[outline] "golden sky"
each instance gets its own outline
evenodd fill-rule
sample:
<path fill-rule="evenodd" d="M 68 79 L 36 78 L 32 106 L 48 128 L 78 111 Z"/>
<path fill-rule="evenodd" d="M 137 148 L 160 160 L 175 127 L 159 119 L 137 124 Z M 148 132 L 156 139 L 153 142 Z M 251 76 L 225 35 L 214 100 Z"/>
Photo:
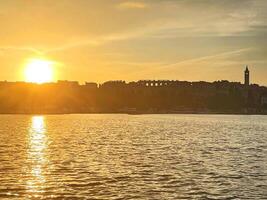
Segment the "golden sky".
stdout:
<path fill-rule="evenodd" d="M 24 80 L 22 73 L 25 62 L 29 59 L 41 57 L 56 62 L 57 79 L 77 80 L 81 82 L 88 81 L 103 82 L 107 80 L 113 80 L 122 79 L 127 81 L 143 79 L 205 80 L 210 81 L 225 79 L 233 81 L 243 81 L 243 72 L 245 64 L 251 66 L 252 82 L 267 85 L 267 39 L 267 0 L 261 0 L 128 0 L 0 0 L 0 80 Z"/>

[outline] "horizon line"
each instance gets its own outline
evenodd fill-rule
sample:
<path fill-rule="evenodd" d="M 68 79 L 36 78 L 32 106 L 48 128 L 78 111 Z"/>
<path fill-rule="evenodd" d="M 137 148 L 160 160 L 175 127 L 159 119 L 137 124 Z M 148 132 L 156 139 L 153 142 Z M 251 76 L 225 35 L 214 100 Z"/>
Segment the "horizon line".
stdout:
<path fill-rule="evenodd" d="M 39 85 L 50 84 L 67 83 L 72 83 L 80 85 L 85 85 L 89 83 L 89 84 L 91 83 L 99 85 L 110 82 L 123 82 L 127 84 L 131 83 L 135 83 L 143 81 L 154 82 L 152 81 L 158 82 L 162 81 L 173 82 L 180 82 L 197 83 L 201 82 L 208 83 L 222 82 L 237 83 L 244 85 L 244 83 L 239 81 L 232 81 L 225 79 L 215 80 L 211 81 L 199 80 L 188 80 L 170 79 L 143 79 L 128 81 L 122 79 L 108 80 L 107 80 L 103 82 L 86 81 L 80 82 L 82 81 L 70 80 L 62 80 L 58 79 L 58 80 L 40 83 L 24 81 L 17 80 L 19 81 L 0 80 L 0 84 L 3 83 L 22 83 Z M 256 85 L 263 86 L 267 87 L 267 86 L 258 84 L 259 83 L 252 83 L 249 85 Z"/>

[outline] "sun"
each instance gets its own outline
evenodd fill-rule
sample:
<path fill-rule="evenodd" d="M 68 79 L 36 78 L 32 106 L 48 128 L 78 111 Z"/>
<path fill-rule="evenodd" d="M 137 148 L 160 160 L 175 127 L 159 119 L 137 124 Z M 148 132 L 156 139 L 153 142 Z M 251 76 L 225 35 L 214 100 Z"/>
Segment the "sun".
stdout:
<path fill-rule="evenodd" d="M 25 73 L 24 71 L 26 82 L 28 82 L 41 84 L 43 83 L 52 82 L 53 80 L 53 67 L 54 63 L 51 61 L 39 59 L 30 59 L 26 64 Z"/>

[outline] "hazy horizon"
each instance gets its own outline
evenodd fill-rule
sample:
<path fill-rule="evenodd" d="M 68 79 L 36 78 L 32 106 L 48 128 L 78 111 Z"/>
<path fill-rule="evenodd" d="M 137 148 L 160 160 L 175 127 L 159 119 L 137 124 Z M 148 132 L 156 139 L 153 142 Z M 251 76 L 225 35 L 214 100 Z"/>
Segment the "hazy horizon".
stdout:
<path fill-rule="evenodd" d="M 49 0 L 24 1 L 16 0 L 0 1 L 0 23 L 1 27 L 0 56 L 0 80 L 17 81 L 25 81 L 24 72 L 25 64 L 30 59 L 43 59 L 53 62 L 53 80 L 76 80 L 80 82 L 90 81 L 101 83 L 107 80 L 124 80 L 129 81 L 147 79 L 159 79 L 195 81 L 199 80 L 212 82 L 218 80 L 225 80 L 243 82 L 243 73 L 245 65 L 249 65 L 251 73 L 251 82 L 267 86 L 267 79 L 265 78 L 267 61 L 266 55 L 267 51 L 266 38 L 267 28 L 267 0 L 222 0 L 218 1 L 206 0 L 105 0 L 98 1 L 88 0 L 78 0 L 74 1 L 66 0 L 57 1 Z"/>
<path fill-rule="evenodd" d="M 82 85 L 86 83 L 93 83 L 102 84 L 106 82 L 113 81 L 125 81 L 126 83 L 142 81 L 177 81 L 184 82 L 182 81 L 189 82 L 206 82 L 211 83 L 219 81 L 240 82 L 238 83 L 244 84 L 244 81 L 237 81 L 233 80 L 233 81 L 225 79 L 217 80 L 212 80 L 208 81 L 204 80 L 188 80 L 164 79 L 148 79 L 130 80 L 122 80 L 124 79 L 116 80 L 111 80 L 113 79 L 108 80 L 104 80 L 101 82 L 99 82 L 88 80 L 83 81 L 75 80 L 57 79 L 59 80 L 54 80 L 50 82 L 40 83 L 28 82 L 24 80 L 0 80 L 0 82 L 18 82 L 18 83 L 22 82 L 32 84 L 36 84 L 40 85 L 50 83 L 57 83 L 61 81 L 74 82 L 78 82 L 79 85 Z M 267 85 L 255 83 L 250 83 L 253 84 L 258 84 L 258 85 L 266 87 Z"/>

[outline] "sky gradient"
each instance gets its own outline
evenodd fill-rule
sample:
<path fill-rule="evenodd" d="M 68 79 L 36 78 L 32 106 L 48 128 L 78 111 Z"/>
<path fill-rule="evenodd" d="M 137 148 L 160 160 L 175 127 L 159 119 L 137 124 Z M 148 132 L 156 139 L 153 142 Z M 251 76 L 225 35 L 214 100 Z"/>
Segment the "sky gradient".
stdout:
<path fill-rule="evenodd" d="M 193 81 L 198 80 L 213 81 L 218 80 L 243 81 L 243 72 L 245 64 L 250 66 L 252 82 L 267 86 L 267 0 L 261 0 L 125 0 L 26 0 L 0 0 L 0 80 L 23 80 L 22 72 L 24 67 L 24 63 L 29 59 L 41 57 L 56 62 L 56 75 L 57 79 L 101 82 L 122 79 L 127 81 L 143 79 L 169 79 Z"/>

